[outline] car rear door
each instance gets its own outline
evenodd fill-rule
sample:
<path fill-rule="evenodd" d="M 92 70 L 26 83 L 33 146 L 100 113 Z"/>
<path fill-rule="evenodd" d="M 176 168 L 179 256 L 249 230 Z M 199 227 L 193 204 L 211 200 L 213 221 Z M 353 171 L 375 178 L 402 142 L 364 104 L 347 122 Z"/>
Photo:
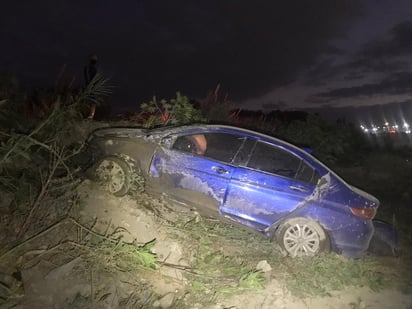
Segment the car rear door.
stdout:
<path fill-rule="evenodd" d="M 313 191 L 318 178 L 317 172 L 303 160 L 282 147 L 259 141 L 253 147 L 249 158 L 247 158 L 247 162 L 239 162 L 240 166 L 233 172 L 232 177 L 227 189 L 225 201 L 221 208 L 221 213 L 227 217 L 258 229 L 263 229 L 269 226 L 282 217 L 288 214 L 306 199 Z"/>

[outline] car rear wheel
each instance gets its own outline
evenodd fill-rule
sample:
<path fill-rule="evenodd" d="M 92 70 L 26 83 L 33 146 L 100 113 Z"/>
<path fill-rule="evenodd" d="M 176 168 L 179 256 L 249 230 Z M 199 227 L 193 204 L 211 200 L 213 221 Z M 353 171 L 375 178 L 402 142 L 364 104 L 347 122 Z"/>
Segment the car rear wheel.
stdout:
<path fill-rule="evenodd" d="M 328 236 L 321 226 L 316 221 L 301 217 L 288 219 L 280 225 L 276 233 L 276 240 L 284 253 L 292 257 L 314 256 L 324 252 L 330 252 L 330 242 Z"/>
<path fill-rule="evenodd" d="M 130 176 L 131 172 L 129 167 L 127 163 L 122 160 L 118 158 L 113 156 L 109 156 L 104 158 L 96 165 L 95 174 L 99 182 L 105 190 L 116 196 L 123 196 L 129 191 L 130 185 Z"/>

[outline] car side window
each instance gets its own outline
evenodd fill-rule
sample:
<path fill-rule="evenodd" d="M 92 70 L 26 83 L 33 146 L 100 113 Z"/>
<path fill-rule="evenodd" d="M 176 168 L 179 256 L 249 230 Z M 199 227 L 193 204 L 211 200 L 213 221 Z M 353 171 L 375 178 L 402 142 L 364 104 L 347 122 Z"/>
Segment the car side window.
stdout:
<path fill-rule="evenodd" d="M 246 138 L 239 150 L 236 156 L 234 163 L 237 165 L 242 166 L 246 166 L 247 162 L 248 162 L 251 155 L 252 151 L 253 148 L 256 143 L 256 140 L 248 138 Z"/>
<path fill-rule="evenodd" d="M 173 145 L 172 149 L 178 150 L 184 152 L 191 153 L 199 155 L 204 155 L 205 152 L 207 147 L 207 142 L 204 135 L 202 134 L 198 134 L 194 135 L 190 135 L 182 136 L 178 137 Z"/>
<path fill-rule="evenodd" d="M 295 178 L 298 171 L 301 163 L 301 159 L 286 151 L 278 147 L 261 142 L 258 142 L 252 155 L 247 165 L 248 167 L 270 173 L 282 176 L 291 178 Z"/>
<path fill-rule="evenodd" d="M 238 151 L 244 140 L 243 137 L 226 133 L 206 133 L 202 134 L 195 134 L 182 136 L 178 137 L 172 147 L 172 149 L 201 156 L 202 156 L 227 163 L 233 162 L 232 161 Z"/>
<path fill-rule="evenodd" d="M 296 174 L 295 178 L 300 181 L 312 184 L 316 184 L 320 177 L 320 174 L 312 167 L 307 163 L 301 159 L 301 163 L 297 173 Z"/>

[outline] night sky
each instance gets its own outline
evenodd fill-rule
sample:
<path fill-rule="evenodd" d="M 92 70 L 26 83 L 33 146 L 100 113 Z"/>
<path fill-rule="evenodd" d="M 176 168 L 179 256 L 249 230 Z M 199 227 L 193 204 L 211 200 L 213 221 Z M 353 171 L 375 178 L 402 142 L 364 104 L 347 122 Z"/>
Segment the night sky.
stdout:
<path fill-rule="evenodd" d="M 222 91 L 240 108 L 270 110 L 275 109 L 316 108 L 324 110 L 343 111 L 342 107 L 385 106 L 381 110 L 401 109 L 401 113 L 412 119 L 412 20 L 412 0 L 315 0 L 253 1 L 235 0 L 159 1 L 133 0 L 81 1 L 77 0 L 27 1 L 4 2 L 0 11 L 0 73 L 11 73 L 17 76 L 23 89 L 53 85 L 63 71 L 60 83 L 74 79 L 75 85 L 83 85 L 83 68 L 92 52 L 97 55 L 100 72 L 111 78 L 114 91 L 111 99 L 117 110 L 136 110 L 142 101 L 147 101 L 154 95 L 160 98 L 172 98 L 177 90 L 192 98 L 202 98 L 220 82 Z"/>

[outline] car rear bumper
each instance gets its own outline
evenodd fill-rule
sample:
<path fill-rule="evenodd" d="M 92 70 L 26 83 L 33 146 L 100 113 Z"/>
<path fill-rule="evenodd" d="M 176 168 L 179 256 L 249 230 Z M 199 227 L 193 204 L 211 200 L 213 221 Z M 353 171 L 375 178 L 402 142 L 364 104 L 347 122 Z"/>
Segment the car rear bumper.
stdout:
<path fill-rule="evenodd" d="M 368 252 L 374 254 L 378 255 L 397 256 L 399 253 L 399 242 L 397 233 L 393 226 L 383 221 L 377 220 L 373 221 L 375 231 L 369 245 Z"/>
<path fill-rule="evenodd" d="M 332 245 L 333 250 L 338 253 L 350 258 L 360 258 L 365 255 L 369 247 L 369 244 L 374 234 L 374 230 L 375 230 L 373 222 L 370 220 L 357 220 L 350 224 L 338 229 L 333 231 L 328 231 L 331 237 Z"/>

